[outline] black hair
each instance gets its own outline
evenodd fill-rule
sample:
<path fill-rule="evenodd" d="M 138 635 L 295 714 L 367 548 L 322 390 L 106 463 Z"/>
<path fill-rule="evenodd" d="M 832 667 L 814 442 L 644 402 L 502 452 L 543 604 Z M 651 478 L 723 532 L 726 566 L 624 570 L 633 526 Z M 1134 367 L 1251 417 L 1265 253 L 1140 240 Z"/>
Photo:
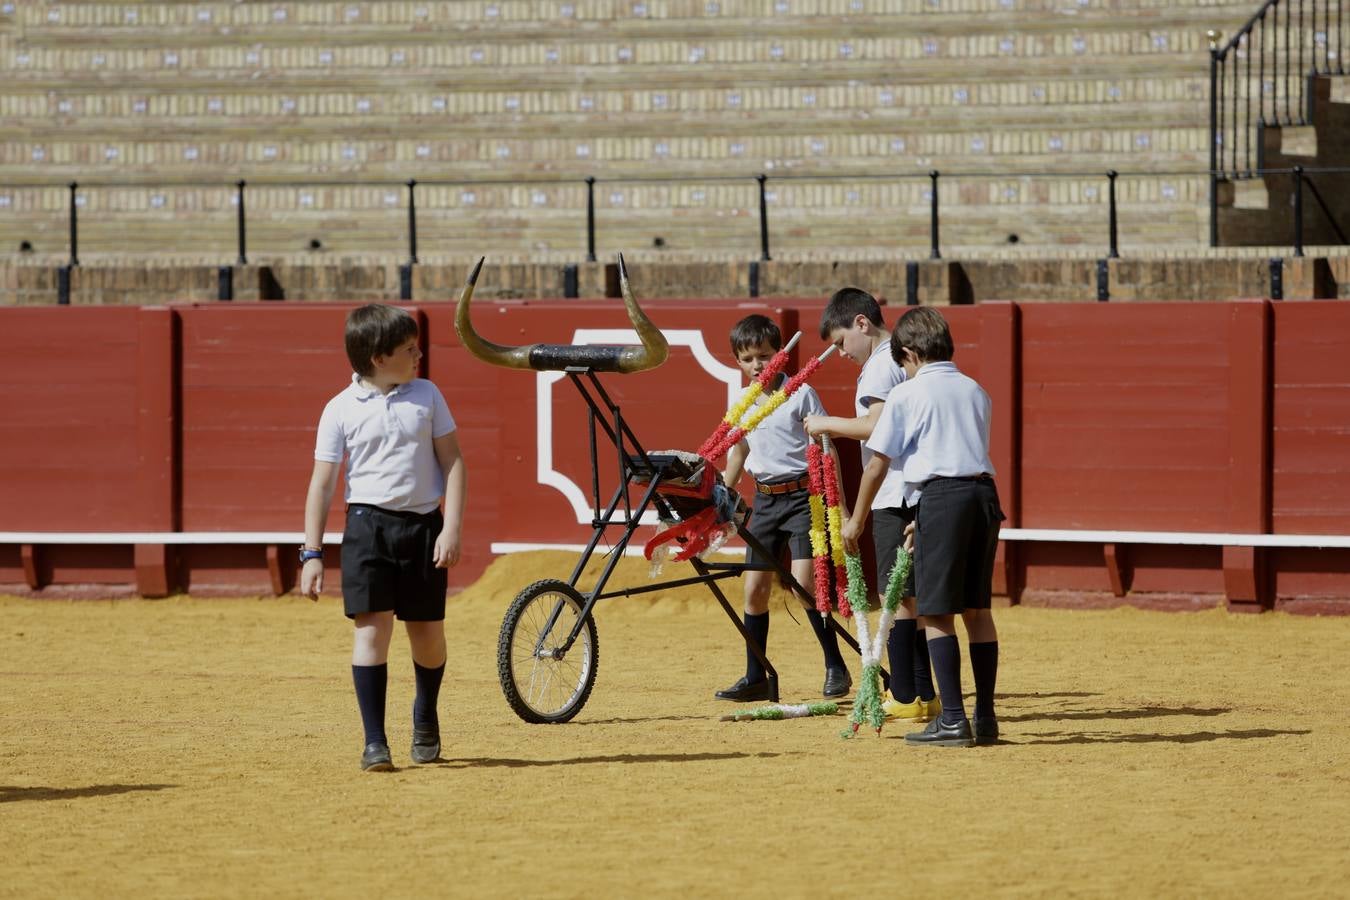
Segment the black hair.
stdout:
<path fill-rule="evenodd" d="M 947 322 L 937 309 L 930 307 L 919 307 L 907 311 L 899 320 L 892 334 L 890 343 L 892 357 L 899 364 L 903 364 L 903 350 L 907 348 L 923 363 L 949 361 L 954 357 L 954 346 Z"/>
<path fill-rule="evenodd" d="M 743 349 L 761 344 L 766 343 L 776 352 L 782 347 L 782 335 L 780 329 L 772 320 L 761 314 L 752 314 L 737 322 L 730 332 L 730 343 L 733 354 L 739 354 Z"/>
<path fill-rule="evenodd" d="M 878 302 L 869 292 L 853 287 L 844 287 L 833 294 L 822 312 L 819 335 L 823 339 L 828 340 L 835 329 L 848 330 L 858 314 L 864 315 L 877 327 L 884 328 L 884 319 Z"/>
<path fill-rule="evenodd" d="M 345 332 L 345 348 L 353 370 L 360 375 L 369 377 L 374 374 L 373 356 L 390 356 L 401 344 L 418 335 L 418 327 L 414 318 L 406 310 L 383 304 L 368 304 L 352 310 L 347 317 Z"/>

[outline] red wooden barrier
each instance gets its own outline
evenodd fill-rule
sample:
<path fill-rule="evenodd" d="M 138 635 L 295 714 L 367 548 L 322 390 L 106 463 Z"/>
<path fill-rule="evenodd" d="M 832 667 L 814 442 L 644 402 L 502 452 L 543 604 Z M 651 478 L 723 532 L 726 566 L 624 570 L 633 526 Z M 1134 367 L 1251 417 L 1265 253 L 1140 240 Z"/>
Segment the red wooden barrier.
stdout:
<path fill-rule="evenodd" d="M 1257 534 L 1350 534 L 1350 362 L 1341 337 L 1350 332 L 1350 305 L 1245 301 L 1225 304 L 984 304 L 943 309 L 954 329 L 959 367 L 982 383 L 994 399 L 992 453 L 1009 527 Z M 146 308 L 0 309 L 0 346 L 15 373 L 0 441 L 0 532 L 299 532 L 317 421 L 322 405 L 351 378 L 340 337 L 347 304 L 276 303 Z M 439 384 L 456 416 L 469 470 L 470 512 L 463 565 L 451 577 L 461 584 L 478 577 L 496 542 L 572 544 L 589 535 L 590 476 L 583 404 L 564 376 L 489 368 L 459 348 L 450 303 L 413 306 L 423 327 L 426 374 Z M 1236 608 L 1338 609 L 1350 596 L 1350 550 L 1094 543 L 1037 540 L 1003 545 L 996 588 L 1014 599 L 1069 603 L 1125 595 L 1207 602 L 1224 597 Z M 804 331 L 797 362 L 824 346 L 817 336 L 820 299 L 755 303 L 643 300 L 652 318 L 672 338 L 671 360 L 659 370 L 630 377 L 600 376 L 648 449 L 696 448 L 739 389 L 726 331 L 749 311 L 766 312 L 788 333 Z M 67 545 L 29 541 L 0 543 L 0 583 L 30 585 L 135 582 L 141 592 L 286 589 L 295 577 L 291 545 Z M 479 333 L 499 343 L 615 341 L 630 327 L 618 301 L 477 302 L 473 314 Z M 849 414 L 857 368 L 834 359 L 813 382 L 831 413 Z M 615 466 L 602 449 L 601 493 L 612 490 Z M 852 447 L 843 454 L 850 482 L 857 476 Z M 335 504 L 328 528 L 341 529 L 341 504 Z"/>

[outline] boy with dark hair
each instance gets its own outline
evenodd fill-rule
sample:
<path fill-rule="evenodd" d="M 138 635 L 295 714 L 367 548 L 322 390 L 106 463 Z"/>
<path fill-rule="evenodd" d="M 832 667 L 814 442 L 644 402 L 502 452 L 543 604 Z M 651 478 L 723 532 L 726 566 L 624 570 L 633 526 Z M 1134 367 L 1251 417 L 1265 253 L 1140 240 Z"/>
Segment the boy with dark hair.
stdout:
<path fill-rule="evenodd" d="M 444 618 L 448 567 L 458 563 L 466 479 L 453 416 L 434 383 L 417 377 L 421 354 L 416 321 L 405 310 L 376 303 L 351 310 L 346 322 L 345 345 L 354 372 L 351 384 L 327 403 L 319 422 L 314 465 L 305 505 L 305 542 L 301 549 L 301 592 L 315 599 L 323 585 L 323 529 L 344 457 L 347 512 L 341 555 L 344 610 L 355 626 L 352 673 L 366 738 L 360 767 L 366 772 L 394 769 L 384 727 L 388 651 L 396 617 L 406 624 L 416 678 L 411 754 L 412 761 L 426 764 L 439 758 L 440 738 L 436 703 L 446 661 Z"/>
<path fill-rule="evenodd" d="M 900 461 L 908 504 L 916 508 L 915 522 L 906 530 L 913 543 L 918 614 L 927 632 L 931 659 L 942 702 L 942 713 L 922 731 L 905 735 L 908 742 L 941 746 L 967 746 L 997 742 L 999 730 L 993 706 L 998 662 L 998 639 L 991 612 L 993 562 L 1002 515 L 989 456 L 990 399 L 985 391 L 951 363 L 955 348 L 946 322 L 937 310 L 923 306 L 905 313 L 891 337 L 891 355 L 905 370 L 908 380 L 891 391 L 867 446 L 876 454 L 863 471 L 855 513 L 843 527 L 844 544 L 855 546 L 866 516 L 861 515 L 881 484 L 891 459 Z M 953 623 L 959 613 L 967 629 L 976 693 L 974 729 L 966 717 L 960 685 L 960 650 Z"/>
<path fill-rule="evenodd" d="M 846 286 L 831 297 L 821 315 L 820 336 L 834 344 L 846 358 L 861 366 L 855 393 L 855 418 L 808 416 L 804 425 L 811 436 L 826 434 L 858 439 L 864 468 L 873 455 L 863 442 L 870 438 L 887 396 L 895 386 L 905 380 L 905 373 L 889 354 L 889 336 L 879 303 L 868 291 Z M 891 673 L 890 696 L 882 705 L 887 714 L 897 719 L 924 722 L 937 715 L 941 709 L 931 677 L 925 632 L 916 626 L 912 571 L 902 590 L 903 599 L 887 642 Z M 892 461 L 870 505 L 877 568 L 876 583 L 878 593 L 884 590 L 914 511 L 904 504 L 904 482 L 898 461 Z"/>
<path fill-rule="evenodd" d="M 810 592 L 814 583 L 810 535 L 809 481 L 806 456 L 809 439 L 801 422 L 806 415 L 825 412 L 817 394 L 809 385 L 804 385 L 729 452 L 723 483 L 734 489 L 743 470 L 752 473 L 757 489 L 747 529 L 775 559 L 787 543 L 791 552 L 791 575 Z M 783 344 L 779 327 L 765 316 L 755 314 L 740 320 L 730 332 L 730 341 L 737 363 L 747 380 L 757 377 Z M 747 632 L 762 651 L 766 647 L 769 622 L 768 600 L 776 573 L 751 570 L 744 574 L 744 622 Z M 810 605 L 807 617 L 823 650 L 826 673 L 822 693 L 827 697 L 844 696 L 851 686 L 851 678 L 841 656 L 835 631 Z M 746 674 L 730 687 L 716 693 L 716 698 L 735 701 L 756 701 L 769 699 L 768 677 L 754 654 L 747 649 Z M 780 376 L 780 383 L 769 387 L 756 402 L 763 404 L 786 376 Z M 751 562 L 769 563 L 752 554 Z"/>

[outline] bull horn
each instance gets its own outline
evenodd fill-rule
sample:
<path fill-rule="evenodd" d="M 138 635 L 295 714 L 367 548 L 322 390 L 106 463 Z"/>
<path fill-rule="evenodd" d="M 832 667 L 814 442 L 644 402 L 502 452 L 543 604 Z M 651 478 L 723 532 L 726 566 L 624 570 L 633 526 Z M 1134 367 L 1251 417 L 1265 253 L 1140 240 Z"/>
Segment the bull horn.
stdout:
<path fill-rule="evenodd" d="M 539 343 L 515 347 L 503 346 L 484 340 L 474 331 L 470 319 L 471 297 L 484 260 L 480 258 L 468 278 L 457 305 L 455 321 L 456 330 L 464 347 L 474 356 L 490 364 L 513 368 L 545 371 L 584 368 L 600 372 L 608 371 L 629 374 L 655 368 L 667 360 L 669 350 L 668 343 L 661 332 L 641 310 L 631 292 L 623 259 L 620 254 L 619 267 L 621 290 L 629 318 L 641 341 L 640 345 L 563 345 Z"/>

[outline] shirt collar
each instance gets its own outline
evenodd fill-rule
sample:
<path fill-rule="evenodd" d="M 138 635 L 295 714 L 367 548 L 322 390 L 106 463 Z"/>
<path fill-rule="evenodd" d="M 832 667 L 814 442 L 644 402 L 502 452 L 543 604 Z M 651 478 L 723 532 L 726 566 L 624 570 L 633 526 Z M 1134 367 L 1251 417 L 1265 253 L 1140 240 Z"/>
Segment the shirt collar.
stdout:
<path fill-rule="evenodd" d="M 357 398 L 364 401 L 372 398 L 384 396 L 377 388 L 367 387 L 361 383 L 359 373 L 354 372 L 352 376 L 352 383 L 351 387 Z M 391 396 L 405 390 L 409 386 L 406 384 L 401 384 L 394 387 L 387 396 Z"/>
<path fill-rule="evenodd" d="M 927 373 L 937 374 L 943 372 L 952 372 L 956 371 L 956 367 L 953 361 L 941 361 L 927 363 L 916 372 L 916 378 Z"/>
<path fill-rule="evenodd" d="M 878 345 L 864 362 L 860 370 L 857 381 L 861 381 L 863 377 L 861 369 L 865 369 L 871 362 L 875 358 L 880 354 L 884 353 L 889 355 L 890 351 L 889 339 Z"/>

